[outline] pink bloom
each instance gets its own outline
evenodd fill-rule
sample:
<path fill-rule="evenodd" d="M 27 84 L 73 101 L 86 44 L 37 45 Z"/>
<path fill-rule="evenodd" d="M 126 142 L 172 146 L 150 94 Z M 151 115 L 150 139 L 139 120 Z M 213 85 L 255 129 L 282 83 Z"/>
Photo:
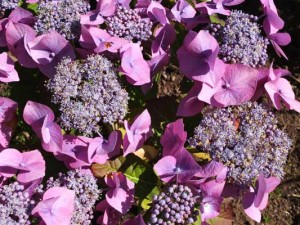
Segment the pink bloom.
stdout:
<path fill-rule="evenodd" d="M 20 153 L 18 150 L 9 148 L 4 150 L 0 154 L 0 173 L 6 177 L 10 177 L 18 173 L 17 180 L 22 183 L 28 183 L 33 181 L 44 177 L 45 173 L 45 162 L 41 154 L 38 150 L 35 150 L 27 152 Z"/>
<path fill-rule="evenodd" d="M 108 204 L 107 200 L 104 200 L 99 203 L 98 203 L 96 207 L 96 211 L 100 211 L 104 213 L 105 214 L 97 218 L 97 224 L 106 225 L 112 225 L 119 224 L 122 217 L 122 214 L 118 211 L 116 210 Z"/>
<path fill-rule="evenodd" d="M 263 5 L 263 9 L 266 16 L 263 22 L 263 27 L 265 31 L 267 34 L 276 33 L 284 27 L 284 21 L 279 17 L 276 6 L 275 5 L 273 0 L 260 0 L 262 5 Z"/>
<path fill-rule="evenodd" d="M 50 32 L 37 37 L 33 40 L 28 43 L 28 52 L 34 61 L 38 64 L 38 68 L 39 68 L 41 72 L 52 79 L 56 72 L 55 68 L 60 61 L 64 57 L 70 57 L 71 59 L 75 59 L 75 54 L 73 49 L 70 43 L 61 35 L 55 31 L 50 31 Z"/>
<path fill-rule="evenodd" d="M 131 181 L 124 175 L 121 173 L 115 172 L 111 174 L 106 176 L 105 179 L 106 184 L 110 187 L 110 189 L 106 194 L 106 199 L 108 203 L 108 204 L 121 213 L 124 214 L 130 209 L 133 203 L 134 197 L 134 183 Z"/>
<path fill-rule="evenodd" d="M 174 179 L 178 182 L 185 182 L 192 178 L 195 174 L 201 170 L 201 168 L 191 155 L 186 149 L 182 149 L 179 153 L 174 156 L 169 155 L 164 157 L 157 162 L 154 166 L 154 169 L 163 182 L 168 182 L 166 183 L 173 181 Z"/>
<path fill-rule="evenodd" d="M 219 215 L 221 208 L 221 204 L 223 200 L 223 198 L 222 197 L 212 196 L 207 196 L 203 198 L 201 203 L 200 206 L 201 218 L 202 222 L 204 222 L 209 219 L 213 218 Z"/>
<path fill-rule="evenodd" d="M 118 3 L 114 0 L 100 0 L 97 2 L 97 6 L 95 10 L 91 11 L 86 14 L 81 16 L 81 18 L 80 23 L 86 25 L 98 25 L 104 23 L 104 17 L 112 16 L 114 14 L 116 7 L 116 3 Z"/>
<path fill-rule="evenodd" d="M 220 79 L 214 87 L 209 86 L 209 85 L 204 83 L 198 97 L 199 100 L 203 101 L 216 106 L 221 106 L 225 107 L 231 105 L 239 105 L 251 99 L 255 92 L 259 73 L 256 69 L 240 64 L 228 64 L 226 68 L 224 76 Z"/>
<path fill-rule="evenodd" d="M 230 6 L 234 6 L 240 4 L 246 0 L 212 0 L 210 1 L 206 1 L 202 3 L 198 3 L 196 6 L 197 9 L 204 13 L 206 13 L 209 15 L 211 15 L 216 13 L 224 15 L 229 15 L 230 13 L 230 9 L 229 11 L 226 7 Z"/>
<path fill-rule="evenodd" d="M 76 169 L 77 168 L 86 167 L 91 165 L 91 162 L 89 162 L 88 155 L 88 148 L 89 144 L 92 140 L 92 138 L 85 137 L 81 136 L 68 135 L 64 135 L 63 138 L 62 149 L 56 153 L 55 157 L 61 161 L 63 161 L 68 168 Z"/>
<path fill-rule="evenodd" d="M 288 109 L 292 109 L 298 112 L 300 112 L 300 102 L 295 99 L 295 95 L 293 91 L 292 87 L 288 81 L 286 79 L 282 78 L 282 76 L 288 74 L 288 71 L 280 69 L 274 70 L 273 71 L 272 64 L 269 69 L 268 76 L 268 82 L 266 82 L 264 86 L 276 109 L 280 110 L 281 108 L 281 100 Z"/>
<path fill-rule="evenodd" d="M 134 85 L 139 86 L 150 82 L 151 81 L 150 76 L 150 69 L 147 62 L 144 60 L 141 49 L 139 45 L 140 44 L 138 44 L 131 43 L 125 46 L 124 47 L 124 51 L 121 50 L 122 52 L 121 66 L 120 70 L 126 77 L 128 82 Z"/>
<path fill-rule="evenodd" d="M 62 187 L 54 187 L 49 189 L 44 193 L 42 201 L 38 203 L 36 207 L 32 211 L 32 215 L 38 215 L 42 218 L 43 222 L 47 225 L 52 225 L 56 224 L 63 225 L 69 225 L 71 220 L 74 209 L 75 200 L 75 192 L 66 188 Z"/>
<path fill-rule="evenodd" d="M 202 87 L 202 83 L 196 81 L 195 80 L 194 85 L 190 91 L 188 93 L 181 101 L 177 110 L 177 111 L 176 115 L 179 116 L 186 117 L 193 116 L 201 112 L 204 106 L 204 102 L 199 100 L 198 97 L 198 95 Z"/>
<path fill-rule="evenodd" d="M 261 220 L 261 213 L 260 211 L 264 209 L 267 205 L 269 193 L 271 192 L 279 185 L 280 181 L 278 178 L 274 177 L 265 178 L 264 175 L 260 174 L 256 182 L 256 187 L 255 189 L 251 187 L 249 192 L 245 193 L 242 200 L 243 207 L 246 214 L 252 219 L 259 223 Z"/>
<path fill-rule="evenodd" d="M 207 32 L 202 30 L 198 33 L 191 31 L 185 37 L 183 46 L 177 51 L 178 58 L 181 72 L 190 79 L 198 80 L 202 76 L 208 74 L 214 67 L 215 62 L 219 51 L 219 46 L 215 38 Z"/>
<path fill-rule="evenodd" d="M 61 151 L 63 139 L 60 126 L 54 122 L 55 117 L 51 109 L 45 105 L 30 101 L 28 101 L 24 109 L 23 116 L 26 123 L 30 125 L 37 135 L 42 141 L 43 149 L 49 152 L 58 153 L 56 152 Z"/>
<path fill-rule="evenodd" d="M 151 1 L 151 2 L 147 9 L 147 16 L 153 21 L 158 21 L 161 25 L 165 25 L 165 24 L 169 23 L 169 21 L 166 15 L 166 11 L 165 7 L 160 4 L 159 2 L 155 1 Z"/>
<path fill-rule="evenodd" d="M 97 137 L 90 141 L 90 143 L 88 147 L 88 158 L 89 162 L 93 162 L 101 164 L 103 164 L 109 159 L 119 154 L 120 153 L 120 149 L 122 142 L 122 136 L 120 131 L 113 131 L 109 136 L 108 140 L 103 139 L 102 137 Z"/>
<path fill-rule="evenodd" d="M 29 26 L 25 24 L 20 23 L 16 23 L 9 21 L 6 27 L 6 37 L 8 49 L 11 51 L 14 56 L 16 56 L 20 64 L 25 67 L 30 68 L 36 68 L 37 66 L 27 51 L 27 43 L 35 38 L 36 34 L 34 30 Z"/>
<path fill-rule="evenodd" d="M 142 147 L 143 143 L 152 135 L 151 126 L 151 118 L 149 113 L 147 109 L 145 110 L 144 110 L 142 114 L 141 114 L 134 120 L 133 124 L 129 126 L 128 122 L 126 119 L 124 122 L 126 132 L 123 143 L 124 155 L 124 156 L 137 150 Z"/>
<path fill-rule="evenodd" d="M 1 54 L 0 55 L 0 81 L 2 82 L 6 82 L 6 83 L 15 81 L 19 81 L 18 73 L 17 72 L 14 67 L 14 63 L 10 57 L 5 52 Z"/>
<path fill-rule="evenodd" d="M 0 97 L 0 151 L 3 149 L 8 147 L 13 131 L 16 126 L 17 120 L 16 115 L 16 111 L 18 106 L 17 103 L 8 98 L 2 97 Z"/>
<path fill-rule="evenodd" d="M 166 127 L 164 133 L 161 138 L 160 142 L 163 147 L 163 157 L 168 155 L 175 156 L 181 152 L 184 148 L 184 146 L 187 136 L 187 132 L 185 132 L 184 128 L 184 124 L 182 119 L 179 119 L 172 123 L 169 123 Z"/>
<path fill-rule="evenodd" d="M 171 10 L 171 12 L 177 22 L 184 22 L 185 19 L 190 18 L 194 18 L 195 14 L 196 16 L 196 11 L 193 7 L 192 5 L 187 2 L 183 0 L 178 0 Z"/>

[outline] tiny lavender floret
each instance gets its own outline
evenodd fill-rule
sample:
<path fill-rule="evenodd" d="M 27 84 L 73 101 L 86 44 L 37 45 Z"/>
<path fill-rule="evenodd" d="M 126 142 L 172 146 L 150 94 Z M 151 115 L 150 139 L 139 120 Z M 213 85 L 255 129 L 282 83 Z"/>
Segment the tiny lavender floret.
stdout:
<path fill-rule="evenodd" d="M 17 7 L 18 5 L 19 0 L 0 0 L 0 12 L 3 13 L 7 10 L 11 10 Z"/>
<path fill-rule="evenodd" d="M 152 213 L 150 217 L 150 221 L 147 225 L 156 224 L 171 224 L 175 225 L 186 224 L 190 224 L 194 223 L 197 219 L 197 215 L 199 214 L 199 210 L 195 210 L 196 198 L 189 187 L 185 185 L 174 184 L 168 187 L 167 187 L 165 191 L 160 194 L 161 195 L 154 196 L 153 200 Z"/>
<path fill-rule="evenodd" d="M 268 58 L 267 47 L 269 43 L 268 39 L 264 38 L 261 34 L 261 29 L 257 22 L 257 17 L 244 13 L 240 11 L 234 10 L 226 20 L 224 28 L 218 24 L 211 24 L 210 30 L 211 34 L 219 40 L 220 44 L 220 52 L 219 54 L 223 61 L 229 63 L 241 63 L 253 67 L 257 67 L 264 66 Z"/>
<path fill-rule="evenodd" d="M 47 182 L 47 189 L 54 187 L 65 187 L 69 189 L 75 191 L 75 207 L 71 221 L 70 225 L 75 225 L 79 224 L 84 225 L 90 225 L 93 218 L 93 210 L 94 206 L 100 195 L 102 191 L 98 188 L 96 179 L 90 174 L 85 174 L 78 170 L 70 170 L 66 175 L 60 173 L 58 178 L 54 180 L 52 176 Z"/>
<path fill-rule="evenodd" d="M 8 185 L 5 185 L 0 188 L 0 224 L 11 225 L 16 225 L 14 224 L 23 225 L 30 225 L 31 223 L 29 219 L 30 213 L 32 208 L 35 203 L 34 201 L 30 200 L 28 192 L 23 192 L 25 187 L 17 182 L 15 182 Z"/>
<path fill-rule="evenodd" d="M 221 162 L 228 167 L 227 177 L 229 182 L 233 182 L 239 184 L 248 184 L 256 178 L 261 173 L 266 177 L 275 176 L 281 179 L 284 174 L 283 167 L 292 143 L 288 135 L 277 127 L 278 122 L 273 113 L 268 110 L 268 108 L 261 104 L 249 102 L 240 106 L 215 109 L 208 107 L 204 112 L 204 117 L 199 126 L 195 129 L 193 137 L 189 139 L 190 145 L 198 148 L 209 153 L 212 159 Z"/>
<path fill-rule="evenodd" d="M 40 34 L 48 33 L 50 30 L 54 30 L 61 34 L 67 39 L 71 40 L 79 37 L 80 33 L 80 15 L 87 13 L 90 9 L 90 6 L 88 2 L 84 0 L 62 0 L 58 1 L 48 0 L 43 0 L 39 3 L 37 20 L 34 27 L 37 33 Z"/>
<path fill-rule="evenodd" d="M 137 11 L 133 9 L 128 9 L 124 7 L 119 5 L 116 10 L 115 15 L 107 18 L 107 23 L 108 27 L 107 29 L 109 34 L 113 36 L 116 36 L 135 41 L 145 41 L 149 39 L 152 33 L 151 30 L 152 26 L 152 22 L 148 19 L 143 19 L 139 16 Z"/>
<path fill-rule="evenodd" d="M 120 85 L 115 71 L 111 62 L 98 54 L 93 56 L 89 56 L 86 60 L 77 60 L 72 62 L 70 58 L 63 59 L 57 68 L 55 78 L 48 83 L 48 88 L 53 92 L 52 101 L 53 102 L 60 105 L 61 118 L 61 125 L 67 130 L 74 128 L 87 135 L 90 135 L 94 132 L 98 132 L 100 128 L 99 126 L 99 122 L 110 123 L 110 124 L 123 119 L 127 112 L 128 94 Z"/>

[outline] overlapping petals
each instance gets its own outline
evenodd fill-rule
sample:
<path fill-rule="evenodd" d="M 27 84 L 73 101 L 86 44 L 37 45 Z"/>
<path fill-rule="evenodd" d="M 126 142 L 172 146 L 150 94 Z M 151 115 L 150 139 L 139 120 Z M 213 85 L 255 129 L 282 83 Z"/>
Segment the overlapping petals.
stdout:
<path fill-rule="evenodd" d="M 71 220 L 74 209 L 75 201 L 75 192 L 64 187 L 54 187 L 49 189 L 44 193 L 42 201 L 38 203 L 36 207 L 32 210 L 32 214 L 40 216 L 45 224 L 48 225 L 58 224 L 61 225 L 69 225 Z"/>
<path fill-rule="evenodd" d="M 48 107 L 42 104 L 30 101 L 28 101 L 24 109 L 23 116 L 25 122 L 30 125 L 42 142 L 43 149 L 49 152 L 53 152 L 55 154 L 62 149 L 63 137 L 61 131 L 61 129 L 57 123 L 53 122 L 55 118 L 52 110 Z"/>
<path fill-rule="evenodd" d="M 15 149 L 10 148 L 3 150 L 0 154 L 0 174 L 5 177 L 11 177 L 17 174 L 17 180 L 22 183 L 28 183 L 39 179 L 44 177 L 45 173 L 45 162 L 40 152 L 36 150 L 31 151 L 22 153 Z"/>

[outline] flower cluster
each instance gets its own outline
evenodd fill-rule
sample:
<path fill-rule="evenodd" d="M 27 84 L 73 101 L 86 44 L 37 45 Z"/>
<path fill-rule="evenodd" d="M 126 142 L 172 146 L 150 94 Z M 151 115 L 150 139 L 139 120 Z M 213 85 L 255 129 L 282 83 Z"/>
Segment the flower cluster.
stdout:
<path fill-rule="evenodd" d="M 76 225 L 78 224 L 87 225 L 91 224 L 91 220 L 93 219 L 93 209 L 96 202 L 99 198 L 102 191 L 98 188 L 96 179 L 93 175 L 89 174 L 85 174 L 79 170 L 72 170 L 65 174 L 60 173 L 58 178 L 56 180 L 52 177 L 47 180 L 47 184 L 46 188 L 47 190 L 53 187 L 65 187 L 69 189 L 75 191 L 75 209 L 74 209 L 70 225 Z"/>
<path fill-rule="evenodd" d="M 5 12 L 6 10 L 10 10 L 16 8 L 18 5 L 19 0 L 1 0 L 0 3 L 0 10 L 1 12 Z"/>
<path fill-rule="evenodd" d="M 13 225 L 17 224 L 22 225 L 30 225 L 31 223 L 29 219 L 30 213 L 32 208 L 35 203 L 32 199 L 31 201 L 27 192 L 24 192 L 24 186 L 16 182 L 13 183 L 0 187 L 0 224 Z"/>
<path fill-rule="evenodd" d="M 34 26 L 35 29 L 38 34 L 42 34 L 47 33 L 51 30 L 55 30 L 69 40 L 74 39 L 79 37 L 80 33 L 80 15 L 85 13 L 90 10 L 90 4 L 85 0 L 62 0 L 58 1 L 48 0 L 43 0 L 39 3 L 38 10 L 38 14 L 36 22 Z"/>
<path fill-rule="evenodd" d="M 195 222 L 196 218 L 199 213 L 195 208 L 197 200 L 194 196 L 191 189 L 188 186 L 179 184 L 174 184 L 167 187 L 165 191 L 158 195 L 154 196 L 153 200 L 152 213 L 150 219 L 149 225 L 152 224 L 178 224 L 176 225 L 185 224 L 191 224 Z"/>
<path fill-rule="evenodd" d="M 220 44 L 220 50 L 219 54 L 224 62 L 233 63 L 241 63 L 248 66 L 255 67 L 264 66 L 268 58 L 267 47 L 269 43 L 268 39 L 264 38 L 261 34 L 261 29 L 257 22 L 257 17 L 244 13 L 241 11 L 234 10 L 226 20 L 224 28 L 218 24 L 211 24 L 210 26 L 211 34 L 219 40 Z"/>
<path fill-rule="evenodd" d="M 82 61 L 78 60 L 72 62 L 72 60 L 68 58 L 63 59 L 57 67 L 54 79 L 49 81 L 48 88 L 53 92 L 52 101 L 60 105 L 61 118 L 61 125 L 68 130 L 74 128 L 88 135 L 99 131 L 99 127 L 98 123 L 101 121 L 105 123 L 113 123 L 124 118 L 127 112 L 128 96 L 127 92 L 122 88 L 118 81 L 118 79 L 112 64 L 109 60 L 99 55 L 93 55 Z"/>
<path fill-rule="evenodd" d="M 152 27 L 152 22 L 148 19 L 142 19 L 139 15 L 137 10 L 125 8 L 125 7 L 118 5 L 115 14 L 112 16 L 107 18 L 107 23 L 108 27 L 107 29 L 109 34 L 115 36 L 121 37 L 129 40 L 140 41 L 145 41 L 149 39 L 152 33 L 151 29 Z"/>
<path fill-rule="evenodd" d="M 266 177 L 275 176 L 281 179 L 284 175 L 283 166 L 286 161 L 287 155 L 291 147 L 291 141 L 285 132 L 278 128 L 277 121 L 273 113 L 268 110 L 268 108 L 261 104 L 249 102 L 244 105 L 219 109 L 208 108 L 205 111 L 204 117 L 199 126 L 195 129 L 193 137 L 189 139 L 190 145 L 198 148 L 209 153 L 212 159 L 221 162 L 229 168 L 227 175 L 228 180 L 238 184 L 248 184 L 261 173 Z"/>

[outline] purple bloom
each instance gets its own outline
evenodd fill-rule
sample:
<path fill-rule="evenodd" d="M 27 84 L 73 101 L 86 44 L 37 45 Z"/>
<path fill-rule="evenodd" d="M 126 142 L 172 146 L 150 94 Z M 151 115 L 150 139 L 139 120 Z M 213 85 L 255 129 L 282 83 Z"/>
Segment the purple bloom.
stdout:
<path fill-rule="evenodd" d="M 88 149 L 89 145 L 92 140 L 91 138 L 80 136 L 68 135 L 64 135 L 63 137 L 63 141 L 61 150 L 57 152 L 56 153 L 55 157 L 59 160 L 63 161 L 68 168 L 73 169 L 90 166 L 92 164 L 91 163 L 88 158 Z"/>
<path fill-rule="evenodd" d="M 89 162 L 93 162 L 101 164 L 103 164 L 109 159 L 119 154 L 120 153 L 120 149 L 122 142 L 122 136 L 120 131 L 113 131 L 109 136 L 108 140 L 103 139 L 102 137 L 97 137 L 93 139 L 90 143 L 88 147 L 88 156 Z"/>
<path fill-rule="evenodd" d="M 151 1 L 147 8 L 147 15 L 151 20 L 155 22 L 159 22 L 161 25 L 165 25 L 165 24 L 169 23 L 169 21 L 166 15 L 166 11 L 165 7 L 160 4 L 160 3 L 155 1 Z"/>
<path fill-rule="evenodd" d="M 259 223 L 260 223 L 261 219 L 261 213 L 260 211 L 264 209 L 267 205 L 269 192 L 270 193 L 271 192 L 279 185 L 280 181 L 278 178 L 274 177 L 265 178 L 264 175 L 260 174 L 256 182 L 256 188 L 254 188 L 250 187 L 250 191 L 249 191 L 243 195 L 243 197 L 242 202 L 245 213 L 252 219 Z"/>
<path fill-rule="evenodd" d="M 183 0 L 178 0 L 171 10 L 171 12 L 177 22 L 183 22 L 186 20 L 184 19 L 192 18 L 196 15 L 196 11 L 191 4 Z"/>
<path fill-rule="evenodd" d="M 127 120 L 125 120 L 124 124 L 126 131 L 125 137 L 123 142 L 124 156 L 137 150 L 142 147 L 142 146 L 147 139 L 152 135 L 151 126 L 151 118 L 149 113 L 147 109 L 146 109 L 138 116 L 130 126 L 129 125 Z"/>
<path fill-rule="evenodd" d="M 65 57 L 70 57 L 71 59 L 75 59 L 75 54 L 73 49 L 70 43 L 61 35 L 55 31 L 50 31 L 50 32 L 37 37 L 31 41 L 27 42 L 28 48 L 28 53 L 37 64 L 41 72 L 52 79 L 56 72 L 55 68 L 61 60 Z"/>
<path fill-rule="evenodd" d="M 74 204 L 75 192 L 66 188 L 62 187 L 53 187 L 48 190 L 44 193 L 42 201 L 38 203 L 36 207 L 32 210 L 32 214 L 40 216 L 45 224 L 48 225 L 58 224 L 63 225 L 69 225 L 71 220 L 74 208 Z"/>
<path fill-rule="evenodd" d="M 17 111 L 18 104 L 10 99 L 5 97 L 0 97 L 0 147 L 0 151 L 3 149 L 8 147 L 11 138 L 15 127 L 17 122 L 16 113 L 16 109 Z"/>
<path fill-rule="evenodd" d="M 0 81 L 2 82 L 6 82 L 6 83 L 15 81 L 19 81 L 18 73 L 17 72 L 14 67 L 14 63 L 10 57 L 5 52 L 1 54 L 0 55 Z"/>
<path fill-rule="evenodd" d="M 114 0 L 100 0 L 97 2 L 97 6 L 96 10 L 91 11 L 86 14 L 81 16 L 81 18 L 80 23 L 86 25 L 98 25 L 104 23 L 104 17 L 112 16 L 114 14 L 116 7 L 116 3 L 118 3 Z"/>
<path fill-rule="evenodd" d="M 108 204 L 121 213 L 124 214 L 130 209 L 133 203 L 134 199 L 134 183 L 127 178 L 124 174 L 116 172 L 106 176 L 105 179 L 106 184 L 110 187 L 110 189 L 106 194 L 106 199 L 108 203 Z"/>
<path fill-rule="evenodd" d="M 60 127 L 54 122 L 55 117 L 51 109 L 45 105 L 30 101 L 28 101 L 24 109 L 23 116 L 25 122 L 32 127 L 32 128 L 37 135 L 42 141 L 42 145 L 44 150 L 51 152 L 55 154 L 59 151 L 61 151 L 62 146 L 63 138 Z"/>
<path fill-rule="evenodd" d="M 206 13 L 209 15 L 211 15 L 217 13 L 224 15 L 229 15 L 231 11 L 226 8 L 228 6 L 234 6 L 240 4 L 246 0 L 210 0 L 212 1 L 207 1 L 202 3 L 198 3 L 196 6 L 197 9 L 204 13 Z"/>
<path fill-rule="evenodd" d="M 170 155 L 166 156 L 161 159 L 154 165 L 154 169 L 158 175 L 163 181 L 168 183 L 175 179 L 176 179 L 177 182 L 184 182 L 188 180 L 194 176 L 197 172 L 201 171 L 201 168 L 194 159 L 191 155 L 186 149 L 182 149 L 178 155 L 177 153 L 175 157 Z"/>
<path fill-rule="evenodd" d="M 166 126 L 165 131 L 161 138 L 160 142 L 163 147 L 163 157 L 166 156 L 172 156 L 176 157 L 176 155 L 181 153 L 181 152 L 184 148 L 184 144 L 186 140 L 187 136 L 187 134 L 184 130 L 184 126 L 183 121 L 182 119 L 179 119 L 174 122 L 170 123 Z"/>
<path fill-rule="evenodd" d="M 185 37 L 183 46 L 177 51 L 178 58 L 181 72 L 190 79 L 196 80 L 202 76 L 210 72 L 214 67 L 215 62 L 219 51 L 219 46 L 217 42 L 214 37 L 207 32 L 202 30 L 198 33 L 191 31 Z"/>
<path fill-rule="evenodd" d="M 208 196 L 207 196 L 203 198 L 200 205 L 201 217 L 202 222 L 204 222 L 209 219 L 213 218 L 219 215 L 221 207 L 221 203 L 222 203 L 223 199 L 222 197 Z"/>
<path fill-rule="evenodd" d="M 126 75 L 127 81 L 132 84 L 138 86 L 148 83 L 151 81 L 150 76 L 150 69 L 147 62 L 144 60 L 141 49 L 140 45 L 138 44 L 128 43 L 130 44 L 125 45 L 121 50 L 122 57 L 121 62 L 121 66 L 120 71 Z"/>
<path fill-rule="evenodd" d="M 195 80 L 194 85 L 188 93 L 181 101 L 177 110 L 177 111 L 176 115 L 186 117 L 193 116 L 201 112 L 204 106 L 204 102 L 199 100 L 198 97 L 198 95 L 202 87 L 202 83 L 196 81 Z"/>
<path fill-rule="evenodd" d="M 119 224 L 122 217 L 122 214 L 111 206 L 110 205 L 107 201 L 108 200 L 104 200 L 99 203 L 98 203 L 96 207 L 96 211 L 100 211 L 104 213 L 104 215 L 100 216 L 97 220 L 97 224 L 106 225 L 112 225 Z"/>
<path fill-rule="evenodd" d="M 7 177 L 11 177 L 17 174 L 17 180 L 22 183 L 28 183 L 39 179 L 44 177 L 45 173 L 45 162 L 41 154 L 38 150 L 35 150 L 27 152 L 20 153 L 18 150 L 9 148 L 4 150 L 0 154 L 0 175 Z"/>
<path fill-rule="evenodd" d="M 250 67 L 240 64 L 230 64 L 226 66 L 225 72 L 224 74 L 214 87 L 212 87 L 204 83 L 202 87 L 201 91 L 198 96 L 199 100 L 206 102 L 212 105 L 219 106 L 239 105 L 244 103 L 252 98 L 255 92 L 259 73 L 258 71 Z"/>

